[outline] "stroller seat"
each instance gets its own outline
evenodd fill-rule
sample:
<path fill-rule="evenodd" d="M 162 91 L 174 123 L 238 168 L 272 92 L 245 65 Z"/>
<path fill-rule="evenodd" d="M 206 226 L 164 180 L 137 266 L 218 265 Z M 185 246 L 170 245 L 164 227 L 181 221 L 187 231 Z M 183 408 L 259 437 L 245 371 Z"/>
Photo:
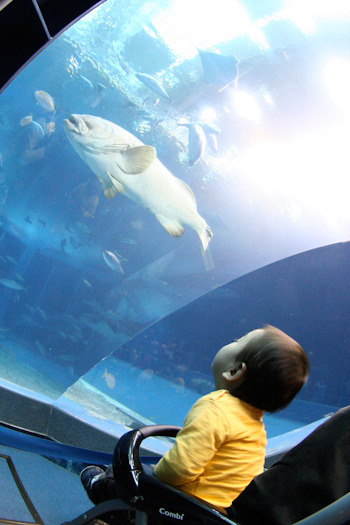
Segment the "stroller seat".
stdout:
<path fill-rule="evenodd" d="M 173 487 L 162 482 L 155 477 L 145 472 L 140 459 L 140 446 L 143 440 L 152 436 L 162 436 L 175 437 L 181 426 L 151 425 L 125 433 L 118 441 L 114 451 L 113 460 L 113 472 L 116 484 L 118 496 L 114 499 L 101 503 L 69 522 L 61 525 L 86 525 L 100 519 L 111 525 L 126 523 L 123 512 L 132 510 L 135 514 L 135 525 L 142 525 L 170 523 L 198 525 L 217 525 L 227 523 L 233 525 L 244 525 L 240 522 L 231 520 L 220 511 L 189 495 Z M 350 523 L 350 492 L 338 500 L 312 515 L 298 522 L 294 525 L 342 525 Z"/>

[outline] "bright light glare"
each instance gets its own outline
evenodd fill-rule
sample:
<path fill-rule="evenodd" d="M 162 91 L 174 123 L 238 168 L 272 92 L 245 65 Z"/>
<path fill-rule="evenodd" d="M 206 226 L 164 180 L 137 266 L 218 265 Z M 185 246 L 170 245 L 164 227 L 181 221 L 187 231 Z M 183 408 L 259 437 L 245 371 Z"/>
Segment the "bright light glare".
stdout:
<path fill-rule="evenodd" d="M 307 134 L 301 134 L 297 137 L 287 142 L 267 141 L 259 144 L 242 154 L 235 162 L 235 167 L 251 186 L 253 191 L 257 191 L 263 201 L 267 202 L 271 199 L 276 203 L 276 196 L 303 205 L 310 212 L 318 211 L 330 225 L 341 224 L 344 219 L 350 217 L 349 197 L 350 191 L 350 178 L 348 174 L 348 144 L 349 128 L 341 129 L 337 128 L 311 132 Z"/>
<path fill-rule="evenodd" d="M 269 47 L 261 30 L 251 22 L 248 14 L 240 2 L 236 0 L 216 0 L 212 2 L 200 0 L 173 0 L 169 8 L 152 19 L 153 24 L 168 46 L 177 54 L 185 58 L 191 58 L 197 54 L 197 48 L 206 49 L 226 40 L 230 40 L 238 36 L 246 35 L 264 49 Z"/>
<path fill-rule="evenodd" d="M 243 91 L 235 90 L 232 95 L 233 102 L 233 106 L 236 112 L 242 117 L 255 122 L 259 121 L 261 116 L 261 112 L 258 104 L 254 96 L 250 94 Z"/>
<path fill-rule="evenodd" d="M 324 70 L 324 82 L 331 99 L 337 106 L 350 113 L 350 62 L 347 60 L 339 58 L 335 58 L 327 63 Z"/>
<path fill-rule="evenodd" d="M 262 97 L 264 101 L 267 105 L 272 107 L 273 105 L 274 107 L 274 103 L 272 98 L 270 94 L 268 93 L 266 93 L 262 95 Z"/>
<path fill-rule="evenodd" d="M 211 122 L 215 120 L 217 116 L 217 114 L 214 108 L 210 107 L 206 107 L 202 109 L 199 116 L 199 120 L 202 120 L 207 122 Z"/>
<path fill-rule="evenodd" d="M 281 11 L 279 18 L 283 18 L 291 21 L 305 34 L 311 33 L 315 31 L 317 20 L 322 18 L 327 20 L 334 18 L 343 17 L 350 13 L 350 4 L 349 0 L 285 0 L 286 8 Z"/>

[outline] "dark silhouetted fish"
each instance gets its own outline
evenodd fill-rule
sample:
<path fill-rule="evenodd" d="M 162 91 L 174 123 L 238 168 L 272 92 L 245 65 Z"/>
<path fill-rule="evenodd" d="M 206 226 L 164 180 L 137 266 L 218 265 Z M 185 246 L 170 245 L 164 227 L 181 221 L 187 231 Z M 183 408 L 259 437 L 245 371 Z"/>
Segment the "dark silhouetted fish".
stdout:
<path fill-rule="evenodd" d="M 83 246 L 83 244 L 77 241 L 72 237 L 70 237 L 70 242 L 73 248 L 76 249 L 77 249 Z"/>
<path fill-rule="evenodd" d="M 204 81 L 211 84 L 217 84 L 223 86 L 225 86 L 231 83 L 236 83 L 239 75 L 238 69 L 239 59 L 233 55 L 228 57 L 219 54 L 198 49 L 199 54 L 203 65 Z"/>
<path fill-rule="evenodd" d="M 67 239 L 65 238 L 61 240 L 60 244 L 60 248 L 63 253 L 65 253 L 65 248 L 67 243 Z"/>
<path fill-rule="evenodd" d="M 155 94 L 163 97 L 170 101 L 172 101 L 171 100 L 160 80 L 156 78 L 151 75 L 142 73 L 136 73 L 136 77 L 145 85 L 155 93 Z"/>
<path fill-rule="evenodd" d="M 189 141 L 188 145 L 189 155 L 189 165 L 192 166 L 198 162 L 202 156 L 205 150 L 206 143 L 206 139 L 205 134 L 201 126 L 197 124 L 187 123 L 183 123 L 180 121 L 179 125 L 188 127 L 189 131 Z"/>

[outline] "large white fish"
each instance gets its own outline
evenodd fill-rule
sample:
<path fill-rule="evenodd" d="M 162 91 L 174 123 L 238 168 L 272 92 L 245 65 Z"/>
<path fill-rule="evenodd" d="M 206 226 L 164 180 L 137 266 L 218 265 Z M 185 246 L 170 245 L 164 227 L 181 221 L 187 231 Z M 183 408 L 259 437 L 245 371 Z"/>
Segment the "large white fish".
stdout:
<path fill-rule="evenodd" d="M 198 214 L 195 196 L 190 188 L 186 183 L 172 175 L 156 156 L 156 150 L 151 146 L 147 146 L 126 130 L 111 122 L 96 116 L 74 114 L 63 121 L 64 128 L 68 138 L 76 151 L 97 176 L 102 183 L 106 198 L 114 197 L 118 191 L 152 212 L 156 218 L 170 235 L 177 237 L 183 234 L 185 225 L 191 227 L 198 235 L 201 241 L 204 253 L 213 234 L 210 228 L 202 217 Z"/>

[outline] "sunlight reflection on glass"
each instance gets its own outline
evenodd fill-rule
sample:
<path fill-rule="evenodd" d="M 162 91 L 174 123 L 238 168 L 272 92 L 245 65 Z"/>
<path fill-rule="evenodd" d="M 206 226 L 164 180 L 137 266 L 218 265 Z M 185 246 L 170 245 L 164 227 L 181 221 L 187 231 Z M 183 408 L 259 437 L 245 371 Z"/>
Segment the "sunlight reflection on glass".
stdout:
<path fill-rule="evenodd" d="M 350 61 L 340 58 L 335 58 L 330 60 L 329 60 L 324 69 L 324 83 L 331 99 L 337 106 L 350 113 Z"/>
<path fill-rule="evenodd" d="M 337 0 L 333 1 L 325 0 L 287 0 L 285 8 L 277 14 L 275 15 L 275 19 L 284 19 L 289 20 L 295 24 L 304 34 L 308 34 L 313 33 L 316 29 L 317 22 L 321 19 L 330 20 L 328 19 L 343 17 L 350 13 L 350 4 L 348 0 Z"/>
<path fill-rule="evenodd" d="M 174 0 L 169 9 L 164 11 L 152 21 L 166 43 L 177 53 L 186 58 L 193 58 L 197 53 L 196 47 L 207 48 L 224 41 L 243 35 L 247 35 L 262 48 L 268 48 L 263 32 L 251 22 L 250 17 L 241 3 L 235 0 L 218 0 L 214 3 L 200 0 Z"/>
<path fill-rule="evenodd" d="M 210 122 L 214 121 L 217 116 L 217 114 L 214 108 L 210 107 L 207 106 L 202 109 L 199 115 L 199 120 Z"/>
<path fill-rule="evenodd" d="M 258 191 L 267 202 L 277 196 L 290 199 L 297 203 L 305 205 L 310 209 L 321 211 L 330 223 L 349 215 L 348 197 L 350 190 L 350 180 L 348 176 L 348 144 L 349 128 L 340 128 L 323 130 L 298 135 L 287 142 L 269 141 L 261 142 L 243 153 L 235 160 L 235 169 L 239 171 L 252 186 L 252 191 Z"/>
<path fill-rule="evenodd" d="M 237 90 L 232 93 L 233 106 L 235 110 L 241 117 L 257 122 L 261 119 L 261 113 L 259 105 L 254 96 L 246 92 Z"/>

